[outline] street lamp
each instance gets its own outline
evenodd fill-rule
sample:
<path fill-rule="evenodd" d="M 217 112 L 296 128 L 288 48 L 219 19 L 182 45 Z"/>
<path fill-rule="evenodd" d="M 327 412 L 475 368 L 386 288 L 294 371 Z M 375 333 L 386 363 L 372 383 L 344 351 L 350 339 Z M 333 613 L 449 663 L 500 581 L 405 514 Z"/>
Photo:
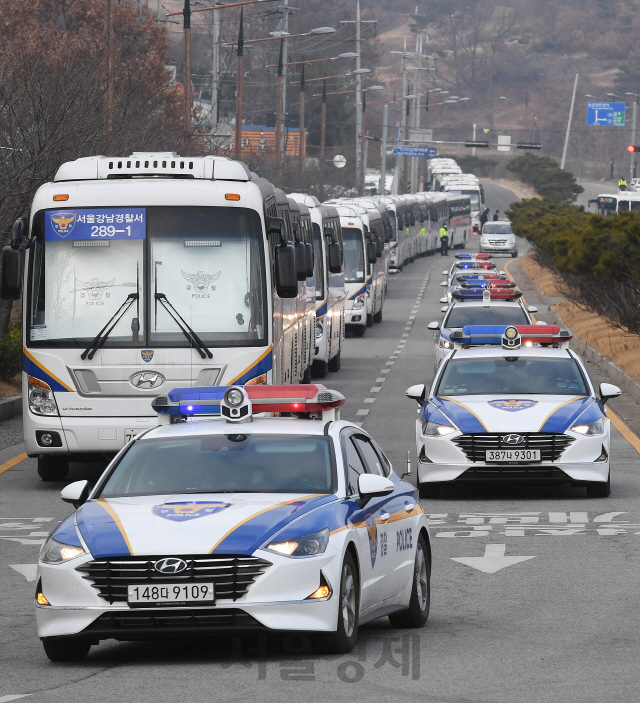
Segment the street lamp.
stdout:
<path fill-rule="evenodd" d="M 310 82 L 321 81 L 330 79 L 335 78 L 347 77 L 357 75 L 363 75 L 371 72 L 371 69 L 361 68 L 348 73 L 332 75 L 333 76 L 324 76 L 324 77 L 308 79 L 306 82 Z M 292 84 L 297 84 L 301 81 L 293 81 Z"/>
<path fill-rule="evenodd" d="M 290 62 L 282 64 L 285 66 L 289 66 L 307 64 L 321 62 L 331 61 L 346 58 L 356 58 L 360 55 L 354 52 L 346 52 L 334 57 Z M 277 67 L 277 64 L 264 66 L 267 68 L 272 68 Z"/>
<path fill-rule="evenodd" d="M 323 35 L 335 33 L 336 29 L 329 27 L 319 27 L 304 33 L 292 34 L 281 32 L 274 36 L 249 40 L 245 40 L 245 45 L 268 41 L 279 40 L 317 35 Z M 228 42 L 222 46 L 235 46 L 238 42 Z"/>

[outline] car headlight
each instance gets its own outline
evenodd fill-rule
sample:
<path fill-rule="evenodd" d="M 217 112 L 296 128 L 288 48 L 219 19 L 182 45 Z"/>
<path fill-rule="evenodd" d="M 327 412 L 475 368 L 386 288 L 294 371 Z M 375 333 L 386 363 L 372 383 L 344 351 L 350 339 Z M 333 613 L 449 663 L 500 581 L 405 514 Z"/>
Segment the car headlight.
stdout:
<path fill-rule="evenodd" d="M 443 349 L 451 349 L 453 346 L 451 342 L 445 339 L 441 336 L 439 340 L 439 347 Z"/>
<path fill-rule="evenodd" d="M 86 554 L 85 550 L 81 547 L 65 544 L 57 541 L 50 536 L 43 546 L 40 555 L 40 559 L 43 563 L 52 564 L 59 564 L 76 558 Z"/>
<path fill-rule="evenodd" d="M 353 308 L 351 308 L 355 310 L 364 308 L 365 304 L 365 301 L 364 296 L 360 296 L 354 301 Z"/>
<path fill-rule="evenodd" d="M 425 421 L 422 426 L 422 432 L 424 436 L 439 437 L 444 436 L 456 431 L 456 428 L 452 426 L 433 422 L 434 421 Z"/>
<path fill-rule="evenodd" d="M 481 245 L 488 245 L 488 240 L 486 237 L 482 236 L 480 241 Z"/>
<path fill-rule="evenodd" d="M 51 387 L 43 381 L 32 376 L 28 376 L 28 394 L 29 408 L 34 414 L 51 416 L 58 415 L 58 408 Z"/>
<path fill-rule="evenodd" d="M 324 553 L 328 544 L 329 536 L 329 528 L 325 528 L 317 532 L 300 537 L 295 539 L 272 542 L 265 548 L 286 556 L 298 557 L 307 556 L 316 556 Z"/>
<path fill-rule="evenodd" d="M 588 423 L 577 424 L 571 427 L 572 431 L 585 436 L 595 436 L 604 434 L 604 422 L 602 418 Z"/>

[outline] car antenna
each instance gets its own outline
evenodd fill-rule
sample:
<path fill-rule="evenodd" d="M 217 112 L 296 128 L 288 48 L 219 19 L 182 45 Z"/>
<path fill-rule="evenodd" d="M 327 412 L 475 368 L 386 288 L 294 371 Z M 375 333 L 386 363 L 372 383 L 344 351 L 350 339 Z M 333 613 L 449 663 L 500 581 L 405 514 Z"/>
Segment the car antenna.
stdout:
<path fill-rule="evenodd" d="M 402 479 L 406 476 L 411 476 L 411 463 L 410 450 L 407 450 L 407 470 L 406 472 L 402 474 L 401 479 Z"/>

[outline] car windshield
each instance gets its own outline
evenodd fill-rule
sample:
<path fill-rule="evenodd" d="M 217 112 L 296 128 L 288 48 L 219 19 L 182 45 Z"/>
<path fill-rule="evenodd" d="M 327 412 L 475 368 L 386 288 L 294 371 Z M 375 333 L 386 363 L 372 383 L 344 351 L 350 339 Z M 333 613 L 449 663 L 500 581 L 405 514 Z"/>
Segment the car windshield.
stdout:
<path fill-rule="evenodd" d="M 365 278 L 363 236 L 361 231 L 356 228 L 342 228 L 343 241 L 344 243 L 344 268 L 345 282 L 364 282 Z"/>
<path fill-rule="evenodd" d="M 530 358 L 522 357 L 458 359 L 454 357 L 447 363 L 435 394 L 440 396 L 483 395 L 510 394 L 583 395 L 588 394 L 584 379 L 575 360 L 571 358 Z"/>
<path fill-rule="evenodd" d="M 470 306 L 463 304 L 461 305 L 455 305 L 444 322 L 443 327 L 448 329 L 457 328 L 462 328 L 468 325 L 511 325 L 530 324 L 530 320 L 522 307 L 518 304 L 488 307 Z"/>
<path fill-rule="evenodd" d="M 483 227 L 482 233 L 494 235 L 495 234 L 513 234 L 512 228 L 510 223 L 501 223 L 498 222 L 494 223 L 486 223 Z"/>
<path fill-rule="evenodd" d="M 220 435 L 151 439 L 135 442 L 117 465 L 100 492 L 100 497 L 232 492 L 271 493 L 330 493 L 333 485 L 333 467 L 329 438 L 323 436 L 285 435 L 254 435 L 230 434 Z"/>

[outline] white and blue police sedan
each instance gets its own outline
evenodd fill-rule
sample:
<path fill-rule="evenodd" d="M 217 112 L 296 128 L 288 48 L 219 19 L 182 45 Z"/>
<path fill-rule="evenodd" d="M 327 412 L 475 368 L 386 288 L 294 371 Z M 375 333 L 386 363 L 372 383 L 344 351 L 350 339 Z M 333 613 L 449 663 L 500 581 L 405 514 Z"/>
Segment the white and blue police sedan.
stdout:
<path fill-rule="evenodd" d="M 580 358 L 568 348 L 571 333 L 556 326 L 503 326 L 467 326 L 451 333 L 454 346 L 438 369 L 429 392 L 423 384 L 408 388 L 407 395 L 421 404 L 416 430 L 418 460 L 418 485 L 421 497 L 438 497 L 442 486 L 457 484 L 564 484 L 586 487 L 589 497 L 607 497 L 610 492 L 610 424 L 603 406 L 608 399 L 620 395 L 620 388 L 603 382 L 597 394 Z"/>
<path fill-rule="evenodd" d="M 421 627 L 429 614 L 431 554 L 427 520 L 419 504 L 416 489 L 397 475 L 377 443 L 357 425 L 338 419 L 344 397 L 319 385 L 179 388 L 153 402 L 163 424 L 134 439 L 113 460 L 91 492 L 85 480 L 63 488 L 62 498 L 78 508 L 54 530 L 42 548 L 37 571 L 36 620 L 46 654 L 53 662 L 83 659 L 94 644 L 109 638 L 124 640 L 193 636 L 246 631 L 303 631 L 312 633 L 320 652 L 347 653 L 355 645 L 359 625 L 387 615 L 393 627 Z M 271 417 L 262 413 L 305 413 L 304 417 Z M 223 417 L 204 419 L 199 417 L 218 413 Z"/>

